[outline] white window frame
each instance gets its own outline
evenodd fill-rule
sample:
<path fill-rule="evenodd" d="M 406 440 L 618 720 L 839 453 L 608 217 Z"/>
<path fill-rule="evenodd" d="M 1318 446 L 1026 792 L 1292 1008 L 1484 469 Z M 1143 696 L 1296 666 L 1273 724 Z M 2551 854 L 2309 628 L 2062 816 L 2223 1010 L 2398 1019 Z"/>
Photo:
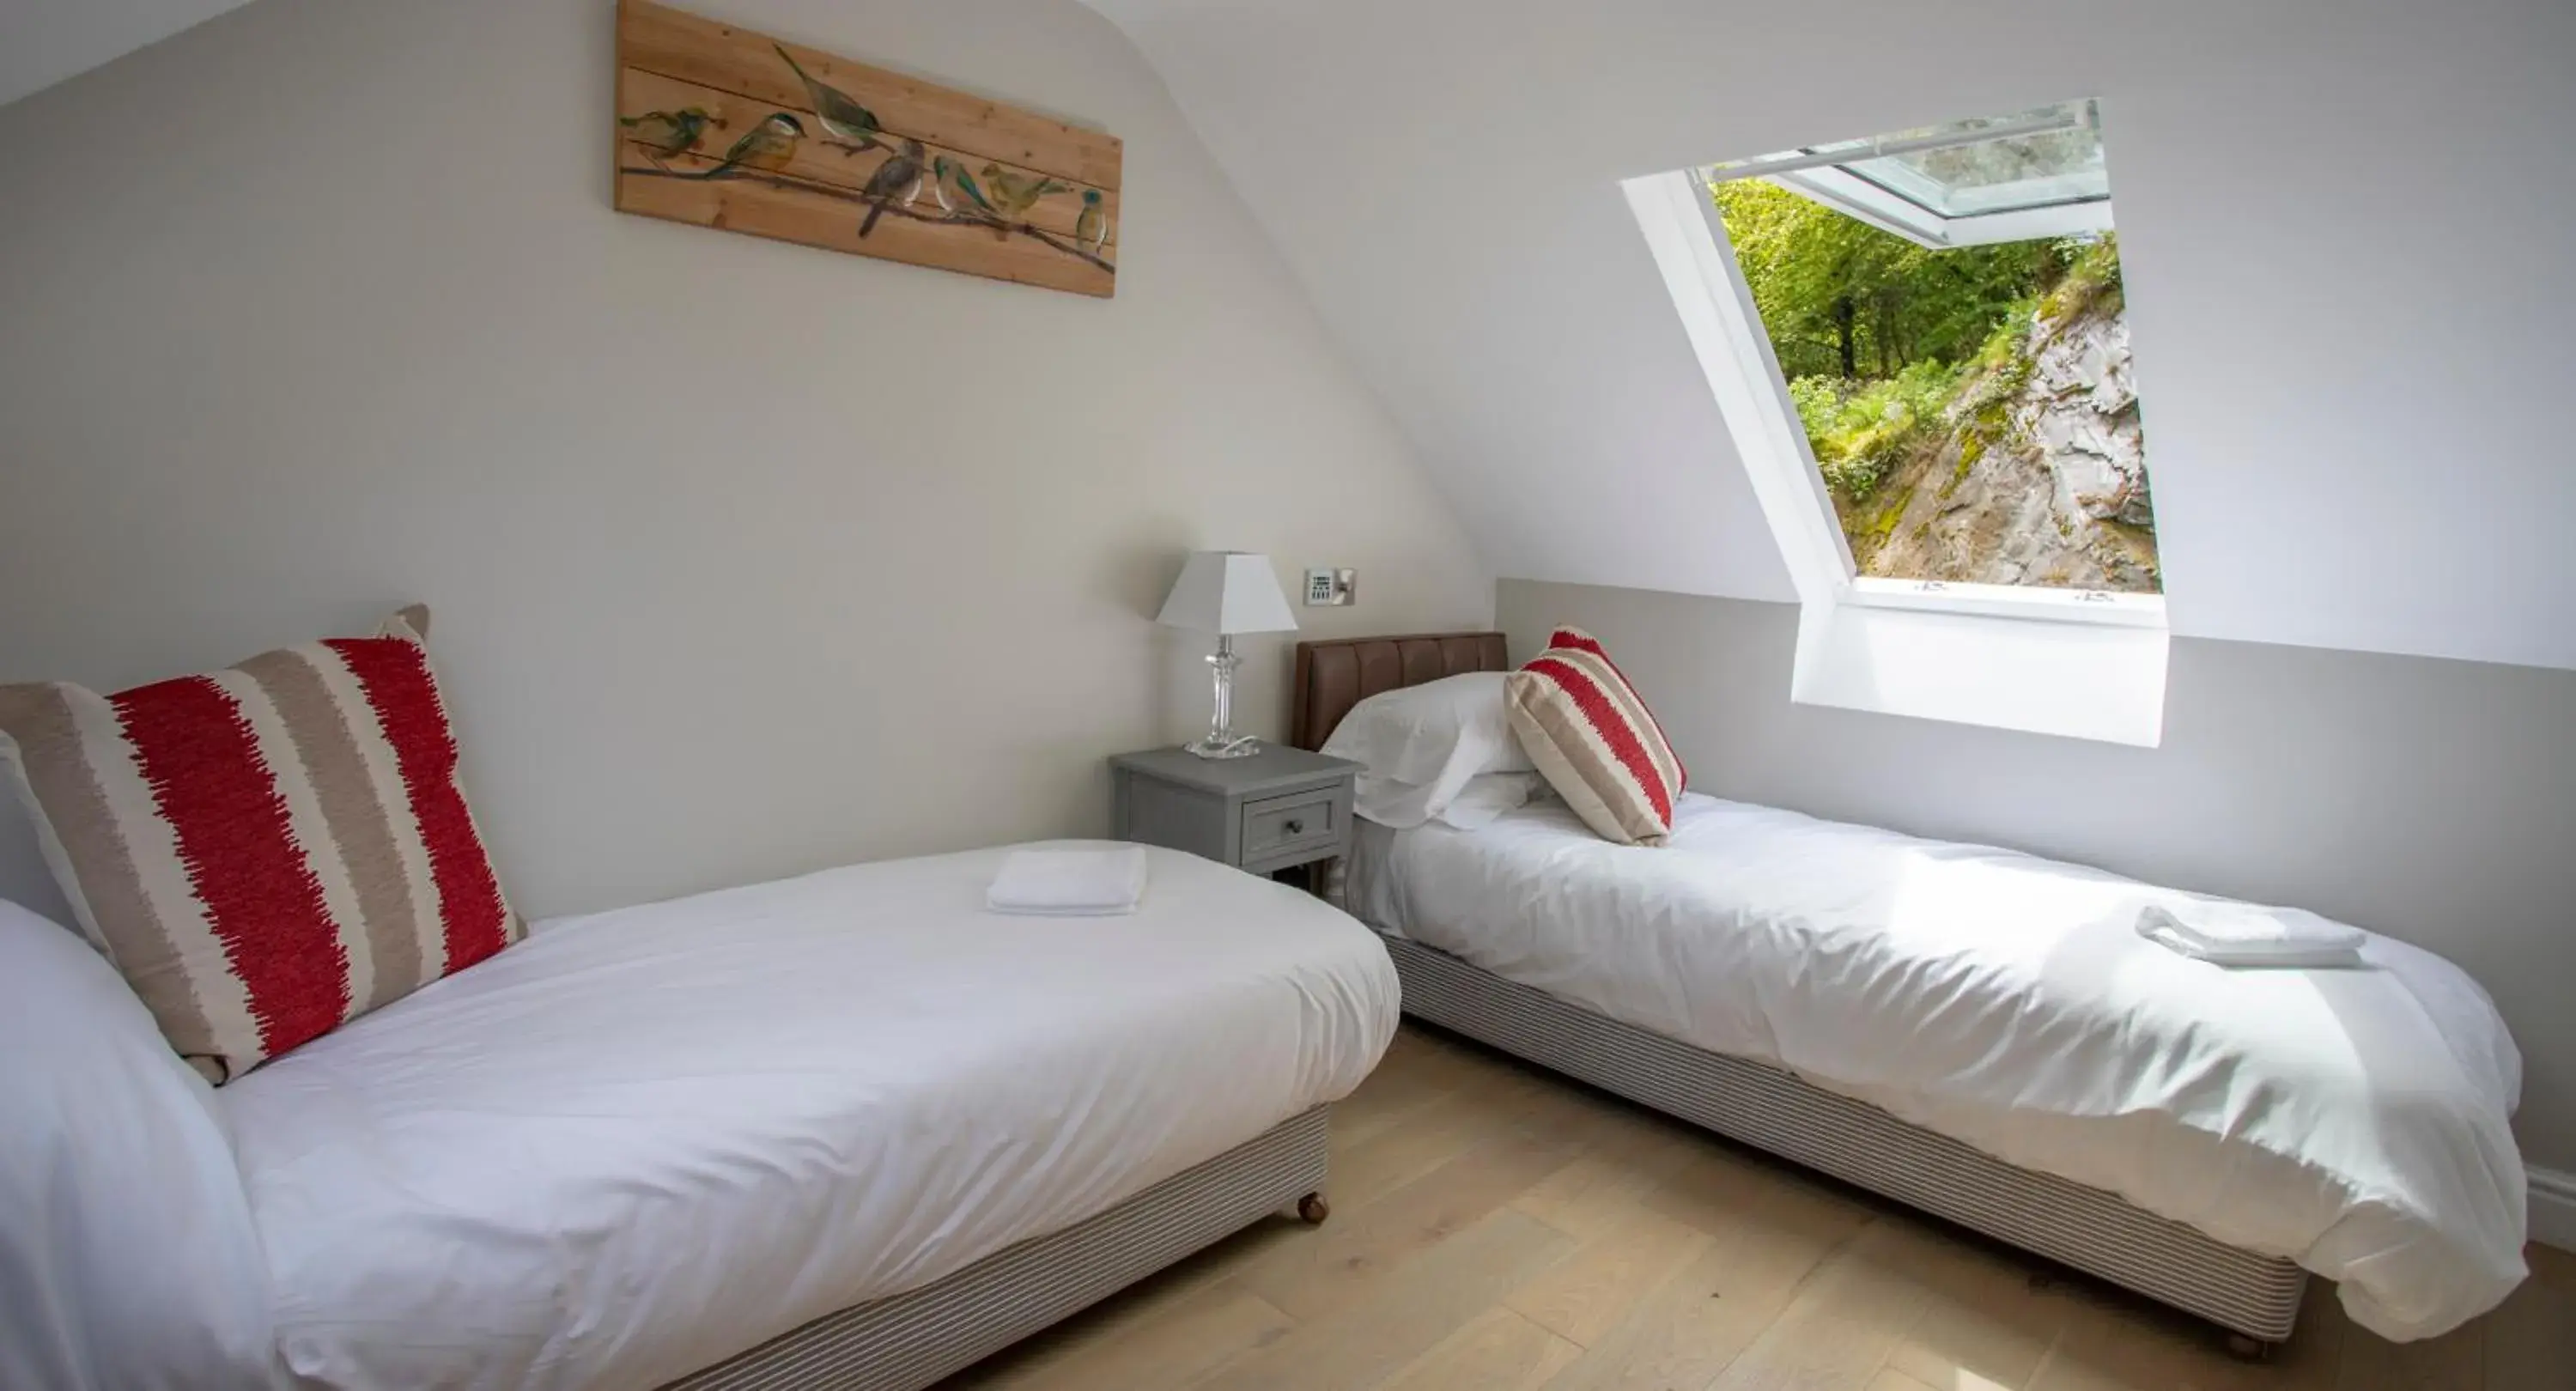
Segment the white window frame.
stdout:
<path fill-rule="evenodd" d="M 1800 641 L 1791 694 L 1798 701 L 2148 746 L 2160 743 L 2169 629 L 2162 595 L 1886 579 L 1859 575 L 1702 170 L 1683 170 L 1627 180 L 1622 188 L 1658 265 L 1780 551 L 1801 605 Z"/>
<path fill-rule="evenodd" d="M 2037 208 L 1952 216 L 1936 212 L 1866 179 L 1830 165 L 1766 176 L 1771 181 L 1866 223 L 1933 250 L 2112 231 L 2111 202 L 2106 198 L 2074 200 Z"/>

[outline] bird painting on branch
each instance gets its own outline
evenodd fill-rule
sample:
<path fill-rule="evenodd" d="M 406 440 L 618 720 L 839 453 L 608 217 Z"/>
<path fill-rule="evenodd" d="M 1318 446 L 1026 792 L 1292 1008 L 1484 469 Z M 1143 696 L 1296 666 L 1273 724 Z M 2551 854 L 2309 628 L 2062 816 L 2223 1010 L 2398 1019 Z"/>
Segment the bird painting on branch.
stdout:
<path fill-rule="evenodd" d="M 1004 169 L 996 163 L 989 162 L 980 170 L 986 186 L 990 191 L 995 209 L 1005 220 L 1023 220 L 1037 203 L 1049 194 L 1071 191 L 1071 186 L 1043 176 L 1023 176 Z"/>
<path fill-rule="evenodd" d="M 688 0 L 618 0 L 612 138 L 616 211 L 704 228 L 1104 298 L 1113 297 L 1120 267 L 1122 141 L 1107 131 L 916 76 L 874 58 L 854 57 L 677 8 Z"/>
<path fill-rule="evenodd" d="M 738 139 L 715 167 L 689 177 L 706 180 L 730 177 L 745 170 L 774 173 L 790 164 L 805 133 L 803 124 L 786 112 L 774 112 Z"/>
<path fill-rule="evenodd" d="M 872 175 L 862 191 L 862 196 L 874 203 L 857 234 L 863 239 L 870 235 L 888 206 L 900 199 L 907 208 L 918 199 L 929 173 L 926 147 L 917 139 L 907 138 L 900 152 L 886 160 Z"/>
<path fill-rule="evenodd" d="M 998 211 L 973 174 L 961 163 L 942 155 L 933 160 L 934 188 L 943 209 L 953 216 L 964 215 L 967 219 L 989 222 L 997 240 L 1007 240 L 1009 232 Z"/>
<path fill-rule="evenodd" d="M 653 110 L 633 117 L 620 116 L 619 122 L 659 165 L 694 148 L 709 127 L 722 128 L 725 123 L 700 106 L 692 105 L 676 111 Z"/>
<path fill-rule="evenodd" d="M 1082 195 L 1083 208 L 1076 220 L 1075 237 L 1077 245 L 1087 244 L 1093 254 L 1099 254 L 1107 235 L 1107 221 L 1101 192 L 1096 189 L 1084 189 Z"/>
<path fill-rule="evenodd" d="M 808 74 L 784 46 L 773 42 L 773 46 L 806 91 L 826 137 L 846 158 L 859 152 L 880 147 L 878 137 L 883 132 L 874 113 L 844 92 Z"/>

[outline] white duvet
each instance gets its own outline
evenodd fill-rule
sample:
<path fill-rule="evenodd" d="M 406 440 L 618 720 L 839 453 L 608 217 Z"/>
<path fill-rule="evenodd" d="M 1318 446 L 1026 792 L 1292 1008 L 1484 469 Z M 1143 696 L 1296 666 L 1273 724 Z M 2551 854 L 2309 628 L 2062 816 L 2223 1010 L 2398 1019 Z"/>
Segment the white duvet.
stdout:
<path fill-rule="evenodd" d="M 646 1387 L 713 1362 L 831 1310 L 921 1286 L 1021 1239 L 1058 1230 L 1351 1089 L 1374 1067 L 1396 1026 L 1397 984 L 1383 948 L 1361 925 L 1306 895 L 1185 854 L 1154 849 L 1143 909 L 1131 916 L 1063 920 L 989 914 L 982 901 L 1003 850 L 873 864 L 538 926 L 528 941 L 304 1047 L 222 1090 L 255 1223 L 271 1268 L 283 1357 L 308 1383 L 348 1387 Z"/>
<path fill-rule="evenodd" d="M 2525 1177 L 2507 1121 L 2520 1087 L 2520 1056 L 2484 993 L 2451 963 L 2395 940 L 2370 936 L 2363 970 L 2231 970 L 2182 957 L 2140 938 L 2133 927 L 2142 902 L 2175 896 L 2105 873 L 1998 850 L 1940 843 L 1690 794 L 1668 849 L 1616 847 L 1591 834 L 1561 805 L 1530 806 L 1473 833 L 1436 825 L 1368 836 L 1349 886 L 1356 912 L 1501 975 L 1703 1049 L 1770 1062 L 2016 1163 L 2099 1187 L 2242 1248 L 2288 1258 L 2340 1284 L 2343 1305 L 2360 1324 L 2394 1340 L 2433 1336 L 2493 1307 L 2524 1277 Z"/>

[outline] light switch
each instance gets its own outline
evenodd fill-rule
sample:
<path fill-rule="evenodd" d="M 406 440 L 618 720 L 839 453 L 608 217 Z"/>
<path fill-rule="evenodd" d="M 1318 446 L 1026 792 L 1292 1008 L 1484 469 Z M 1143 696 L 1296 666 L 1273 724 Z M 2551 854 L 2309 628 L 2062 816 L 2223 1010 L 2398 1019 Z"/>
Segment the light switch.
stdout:
<path fill-rule="evenodd" d="M 1309 568 L 1305 574 L 1304 603 L 1310 607 L 1350 605 L 1354 600 L 1355 570 L 1348 568 Z"/>

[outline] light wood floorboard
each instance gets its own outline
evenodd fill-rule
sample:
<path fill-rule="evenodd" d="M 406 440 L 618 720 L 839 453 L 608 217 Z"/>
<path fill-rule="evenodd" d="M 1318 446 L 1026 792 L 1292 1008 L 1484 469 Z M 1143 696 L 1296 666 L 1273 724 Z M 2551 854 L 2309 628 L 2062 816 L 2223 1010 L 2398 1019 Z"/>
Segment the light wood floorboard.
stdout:
<path fill-rule="evenodd" d="M 2230 1359 L 2215 1329 L 2167 1309 L 1455 1038 L 1407 1024 L 1380 1069 L 1334 1115 L 1331 1219 L 1319 1229 L 1282 1219 L 1266 1222 L 953 1379 L 941 1391 L 2092 1391 L 2576 1391 L 2576 1257 L 2533 1247 L 2534 1278 L 2497 1311 L 2444 1338 L 2397 1347 L 2348 1324 L 2327 1285 L 2312 1285 L 2297 1336 L 2261 1365 Z"/>

